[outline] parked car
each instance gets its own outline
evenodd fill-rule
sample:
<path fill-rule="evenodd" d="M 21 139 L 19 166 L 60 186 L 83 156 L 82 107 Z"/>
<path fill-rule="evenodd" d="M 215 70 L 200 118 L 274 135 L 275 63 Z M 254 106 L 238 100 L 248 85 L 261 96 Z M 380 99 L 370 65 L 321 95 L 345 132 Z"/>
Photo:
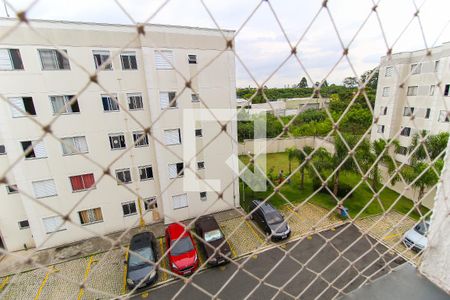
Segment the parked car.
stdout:
<path fill-rule="evenodd" d="M 191 235 L 187 229 L 179 224 L 173 223 L 166 228 L 165 235 L 167 247 L 170 251 L 169 250 L 168 256 L 170 264 L 171 270 L 175 273 L 182 275 L 190 275 L 197 269 L 198 265 L 198 257 L 196 249 L 195 249 L 193 240 Z M 170 248 L 173 245 L 171 249 Z"/>
<path fill-rule="evenodd" d="M 405 233 L 402 240 L 406 247 L 410 248 L 415 251 L 420 252 L 424 250 L 426 248 L 428 240 L 427 239 L 428 230 L 430 225 L 429 221 L 421 221 L 421 222 L 417 224 L 411 229 L 406 232 Z"/>
<path fill-rule="evenodd" d="M 198 236 L 200 236 L 204 241 L 200 240 L 200 243 L 205 253 L 208 260 L 208 265 L 218 265 L 229 261 L 226 257 L 231 258 L 231 250 L 229 244 L 225 240 L 224 235 L 215 219 L 212 215 L 205 215 L 207 216 L 202 216 L 196 220 L 195 225 L 195 229 Z M 217 248 L 220 246 L 220 249 Z M 216 249 L 218 249 L 216 253 Z"/>
<path fill-rule="evenodd" d="M 291 235 L 291 230 L 289 226 L 281 213 L 268 203 L 263 203 L 259 200 L 253 200 L 250 204 L 250 208 L 253 212 L 250 216 L 259 226 L 266 235 L 272 234 L 272 240 L 282 240 L 287 238 Z"/>
<path fill-rule="evenodd" d="M 132 289 L 139 284 L 139 288 L 150 285 L 157 280 L 157 266 L 156 266 L 150 262 L 157 262 L 156 240 L 154 234 L 150 232 L 142 232 L 133 236 L 130 242 L 128 258 L 127 259 L 127 268 L 126 281 L 129 289 Z"/>

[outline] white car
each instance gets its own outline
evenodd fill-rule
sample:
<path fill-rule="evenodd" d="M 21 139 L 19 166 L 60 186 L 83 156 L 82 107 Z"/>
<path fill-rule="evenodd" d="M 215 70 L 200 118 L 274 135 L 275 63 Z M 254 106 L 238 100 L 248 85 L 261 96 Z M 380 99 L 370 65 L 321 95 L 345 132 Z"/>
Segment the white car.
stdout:
<path fill-rule="evenodd" d="M 409 230 L 403 235 L 403 239 L 402 239 L 405 246 L 415 251 L 420 252 L 424 250 L 426 248 L 427 244 L 427 236 L 430 224 L 429 221 L 421 221 L 420 223 L 416 224 L 413 228 Z"/>

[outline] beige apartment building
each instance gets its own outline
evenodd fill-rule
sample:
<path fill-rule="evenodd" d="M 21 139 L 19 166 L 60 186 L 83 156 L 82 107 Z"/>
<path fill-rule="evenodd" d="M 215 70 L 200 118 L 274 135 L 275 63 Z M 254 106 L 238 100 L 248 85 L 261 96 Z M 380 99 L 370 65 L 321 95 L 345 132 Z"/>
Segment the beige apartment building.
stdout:
<path fill-rule="evenodd" d="M 380 66 L 374 113 L 379 119 L 377 125 L 372 128 L 371 141 L 381 138 L 388 139 L 394 138 L 400 132 L 397 138 L 401 146 L 396 156 L 397 161 L 406 162 L 409 149 L 413 135 L 420 131 L 425 130 L 433 134 L 450 131 L 449 117 L 447 112 L 450 107 L 450 43 L 445 43 L 440 46 L 431 49 L 431 55 L 427 56 L 427 51 L 423 50 L 393 54 L 391 59 L 382 56 Z M 410 119 L 414 114 L 414 120 Z"/>
<path fill-rule="evenodd" d="M 206 108 L 198 99 L 203 99 L 209 108 L 235 109 L 235 65 L 233 52 L 227 48 L 222 33 L 216 30 L 175 26 L 145 25 L 145 35 L 138 35 L 135 26 L 36 20 L 30 22 L 36 33 L 24 24 L 15 29 L 0 42 L 0 135 L 0 177 L 6 172 L 7 183 L 0 184 L 0 246 L 9 251 L 32 247 L 45 248 L 66 244 L 91 237 L 120 231 L 139 224 L 141 215 L 146 224 L 161 221 L 169 223 L 239 206 L 239 190 L 233 171 L 225 162 L 233 154 L 237 154 L 236 122 L 230 122 L 226 129 L 228 134 L 219 134 L 222 128 L 215 122 L 196 121 L 193 132 L 183 132 L 183 110 Z M 190 166 L 202 178 L 220 180 L 224 192 L 221 200 L 214 191 L 190 191 L 183 186 L 183 145 L 187 139 L 194 139 L 197 150 L 203 149 Z M 1 18 L 0 23 L 1 37 L 16 24 L 17 20 Z M 46 125 L 51 123 L 49 129 L 57 138 L 47 134 L 40 140 L 44 132 L 39 124 Z M 94 74 L 98 68 L 98 85 L 90 81 L 90 74 Z M 191 89 L 187 88 L 184 78 L 191 79 Z M 113 179 L 103 173 L 108 167 Z M 72 222 L 63 222 L 62 216 L 68 216 Z M 224 31 L 225 36 L 232 37 L 233 31 Z M 143 131 L 151 126 L 151 137 Z M 104 63 L 112 56 L 112 63 Z M 13 108 L 5 99 L 14 104 Z M 60 116 L 52 122 L 60 111 Z"/>

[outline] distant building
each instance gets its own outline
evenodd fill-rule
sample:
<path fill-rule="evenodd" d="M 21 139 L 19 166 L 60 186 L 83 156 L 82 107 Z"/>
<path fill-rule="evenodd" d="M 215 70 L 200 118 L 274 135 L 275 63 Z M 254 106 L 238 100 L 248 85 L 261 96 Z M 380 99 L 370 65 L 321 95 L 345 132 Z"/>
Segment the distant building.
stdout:
<path fill-rule="evenodd" d="M 273 114 L 277 116 L 288 116 L 297 115 L 300 110 L 300 114 L 301 113 L 307 110 L 315 109 L 319 109 L 323 108 L 329 104 L 329 98 L 314 98 L 309 97 L 305 98 L 294 98 L 280 99 L 273 101 L 261 103 L 248 104 L 248 101 L 244 99 L 240 99 L 237 103 L 237 107 L 247 107 L 249 114 L 257 114 L 262 112 L 260 111 L 265 111 Z"/>
<path fill-rule="evenodd" d="M 412 137 L 418 131 L 425 130 L 433 134 L 450 131 L 449 118 L 446 109 L 450 109 L 450 43 L 446 43 L 431 49 L 432 56 L 427 56 L 426 50 L 423 50 L 393 54 L 391 59 L 382 56 L 380 67 L 374 113 L 379 119 L 377 125 L 372 129 L 371 140 L 381 139 L 391 139 L 400 131 L 398 139 L 400 143 L 400 151 L 396 155 L 397 160 L 405 163 Z M 413 114 L 414 121 L 410 120 Z M 440 82 L 440 88 L 436 85 Z"/>

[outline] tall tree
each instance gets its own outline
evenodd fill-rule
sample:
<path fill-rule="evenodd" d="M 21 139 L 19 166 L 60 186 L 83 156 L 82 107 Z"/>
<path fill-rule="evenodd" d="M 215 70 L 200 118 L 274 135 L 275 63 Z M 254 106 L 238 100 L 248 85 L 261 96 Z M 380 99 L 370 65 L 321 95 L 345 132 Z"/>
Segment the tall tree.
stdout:
<path fill-rule="evenodd" d="M 390 142 L 383 139 L 379 139 L 372 142 L 370 146 L 370 151 L 368 160 L 369 164 L 366 168 L 370 168 L 373 164 L 373 167 L 371 173 L 371 185 L 374 191 L 378 190 L 378 186 L 380 182 L 379 169 L 379 164 L 382 163 L 386 165 L 389 173 L 393 172 L 395 168 L 395 164 L 389 152 L 389 147 L 386 149 L 386 145 Z M 397 143 L 394 141 L 393 146 Z"/>
<path fill-rule="evenodd" d="M 433 160 L 437 157 L 446 149 L 450 134 L 448 132 L 444 132 L 434 135 L 430 135 L 425 139 L 424 144 L 420 142 L 421 138 L 426 136 L 426 131 L 422 131 L 413 135 L 411 144 L 410 151 L 412 151 L 417 147 L 411 156 L 411 163 L 413 164 L 418 161 L 423 160 L 427 160 L 429 154 L 430 159 Z"/>
<path fill-rule="evenodd" d="M 296 157 L 300 165 L 301 164 L 305 161 L 306 156 L 310 155 L 313 151 L 315 149 L 309 146 L 305 146 L 301 149 L 303 150 L 297 150 L 296 153 Z M 308 164 L 308 162 L 307 162 L 300 168 L 301 176 L 300 185 L 300 189 L 303 189 L 304 187 L 305 168 L 307 168 Z"/>
<path fill-rule="evenodd" d="M 366 83 L 366 87 L 376 90 L 378 81 L 379 70 L 378 67 L 371 70 L 369 70 L 363 73 L 360 78 L 361 82 Z"/>
<path fill-rule="evenodd" d="M 410 167 L 408 166 L 402 169 L 402 175 L 405 180 L 408 184 L 412 184 L 412 187 L 418 190 L 418 201 L 422 200 L 426 189 L 434 186 L 438 181 L 439 177 L 434 170 L 430 167 L 428 168 L 429 164 L 420 160 Z M 443 167 L 443 160 L 437 160 L 434 166 L 437 172 L 440 173 Z"/>
<path fill-rule="evenodd" d="M 344 87 L 349 88 L 354 88 L 358 86 L 358 79 L 355 77 L 346 77 L 343 82 Z"/>
<path fill-rule="evenodd" d="M 297 155 L 297 149 L 294 147 L 289 147 L 291 148 L 287 148 L 286 151 L 288 155 L 288 171 L 290 175 L 292 171 L 292 162 Z"/>
<path fill-rule="evenodd" d="M 298 88 L 306 88 L 308 87 L 308 83 L 306 78 L 304 77 L 302 77 L 298 85 Z"/>

